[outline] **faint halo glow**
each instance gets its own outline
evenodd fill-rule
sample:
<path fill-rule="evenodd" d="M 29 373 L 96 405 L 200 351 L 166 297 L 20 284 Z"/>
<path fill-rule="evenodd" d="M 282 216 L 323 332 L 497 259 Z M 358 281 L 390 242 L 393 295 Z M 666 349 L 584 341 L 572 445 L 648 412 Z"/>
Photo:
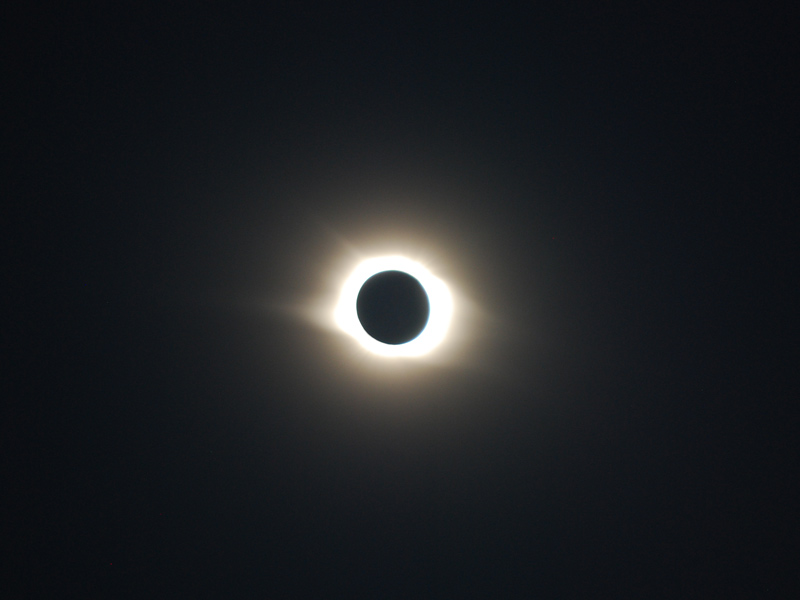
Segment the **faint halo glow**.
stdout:
<path fill-rule="evenodd" d="M 339 328 L 354 338 L 365 348 L 374 354 L 392 357 L 415 357 L 427 354 L 443 340 L 449 327 L 453 310 L 453 300 L 447 285 L 419 263 L 401 256 L 389 256 L 368 259 L 361 262 L 344 282 L 334 314 L 334 319 Z M 402 271 L 416 278 L 424 288 L 429 300 L 430 308 L 428 321 L 422 332 L 414 339 L 404 344 L 392 345 L 383 343 L 371 337 L 363 328 L 358 318 L 356 306 L 359 292 L 366 280 L 378 273 L 391 270 Z"/>

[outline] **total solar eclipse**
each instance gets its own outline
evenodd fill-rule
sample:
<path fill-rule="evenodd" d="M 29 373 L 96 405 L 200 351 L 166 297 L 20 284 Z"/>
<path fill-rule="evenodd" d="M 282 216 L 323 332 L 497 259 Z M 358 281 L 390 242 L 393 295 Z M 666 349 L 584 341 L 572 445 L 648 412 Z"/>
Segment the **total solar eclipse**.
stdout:
<path fill-rule="evenodd" d="M 402 256 L 368 258 L 358 264 L 344 283 L 334 313 L 334 320 L 340 329 L 351 336 L 371 353 L 389 357 L 418 357 L 428 354 L 444 340 L 449 327 L 453 311 L 453 300 L 447 285 L 422 264 Z"/>
<path fill-rule="evenodd" d="M 407 273 L 401 271 L 393 270 L 379 273 L 372 276 L 362 285 L 357 298 L 356 306 L 358 318 L 365 331 L 372 337 L 381 342 L 393 345 L 406 343 L 417 337 L 424 329 L 429 317 L 430 306 L 427 294 L 419 281 Z"/>

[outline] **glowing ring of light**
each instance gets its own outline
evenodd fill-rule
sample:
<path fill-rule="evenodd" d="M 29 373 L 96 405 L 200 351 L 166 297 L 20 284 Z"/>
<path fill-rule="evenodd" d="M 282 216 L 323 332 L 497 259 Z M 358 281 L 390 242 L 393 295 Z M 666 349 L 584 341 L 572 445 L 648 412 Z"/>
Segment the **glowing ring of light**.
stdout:
<path fill-rule="evenodd" d="M 416 262 L 401 256 L 391 256 L 367 259 L 359 264 L 344 283 L 334 314 L 335 321 L 342 330 L 356 339 L 364 348 L 378 355 L 397 357 L 412 357 L 426 355 L 443 340 L 450 324 L 453 310 L 452 296 L 446 284 L 430 273 L 428 269 Z M 383 343 L 373 338 L 365 331 L 358 318 L 356 306 L 358 294 L 365 281 L 377 273 L 390 270 L 402 271 L 417 279 L 423 287 L 429 299 L 430 310 L 427 324 L 421 333 L 414 339 L 404 344 L 392 345 Z"/>

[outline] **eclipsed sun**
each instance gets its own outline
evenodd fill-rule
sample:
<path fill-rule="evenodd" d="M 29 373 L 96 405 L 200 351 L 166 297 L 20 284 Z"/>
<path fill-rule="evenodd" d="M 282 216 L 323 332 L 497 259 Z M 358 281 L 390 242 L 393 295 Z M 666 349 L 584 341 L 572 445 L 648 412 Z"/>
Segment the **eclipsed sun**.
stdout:
<path fill-rule="evenodd" d="M 448 330 L 453 312 L 453 300 L 447 285 L 421 264 L 401 256 L 390 256 L 367 259 L 361 262 L 344 282 L 334 314 L 336 324 L 369 351 L 377 355 L 393 357 L 415 357 L 427 354 L 442 342 Z"/>

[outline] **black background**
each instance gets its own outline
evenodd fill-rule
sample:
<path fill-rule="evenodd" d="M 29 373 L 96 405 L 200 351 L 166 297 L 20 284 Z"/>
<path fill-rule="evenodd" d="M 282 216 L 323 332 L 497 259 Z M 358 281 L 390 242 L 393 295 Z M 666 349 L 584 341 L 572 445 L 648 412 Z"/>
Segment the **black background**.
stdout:
<path fill-rule="evenodd" d="M 797 122 L 790 38 L 798 25 L 779 10 L 758 12 L 743 4 L 708 10 L 671 4 L 652 8 L 558 3 L 559 9 L 479 10 L 473 5 L 326 8 L 277 3 L 157 5 L 35 7 L 4 17 L 4 230 L 6 367 L 3 408 L 4 521 L 4 596 L 365 598 L 558 597 L 788 597 L 797 569 L 793 370 L 798 356 L 790 302 Z M 341 357 L 355 355 L 348 341 L 291 313 L 328 286 L 334 257 L 388 231 L 405 232 L 444 259 L 444 273 L 485 317 L 464 363 L 408 366 L 402 377 Z"/>

